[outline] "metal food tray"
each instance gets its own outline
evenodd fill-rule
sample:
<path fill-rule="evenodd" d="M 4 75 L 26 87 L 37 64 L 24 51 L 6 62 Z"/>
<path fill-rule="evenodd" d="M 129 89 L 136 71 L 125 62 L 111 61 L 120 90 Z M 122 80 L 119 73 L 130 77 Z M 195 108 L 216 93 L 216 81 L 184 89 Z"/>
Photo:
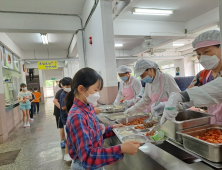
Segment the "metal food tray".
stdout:
<path fill-rule="evenodd" d="M 163 130 L 169 138 L 170 138 L 178 142 L 182 143 L 182 137 L 179 133 L 178 135 L 177 132 L 183 130 L 195 127 L 206 125 L 210 124 L 211 115 L 201 112 L 189 110 L 185 110 L 184 112 L 180 112 L 176 118 L 176 122 L 167 121 L 162 125 L 161 130 Z"/>
<path fill-rule="evenodd" d="M 195 136 L 201 135 L 212 129 L 218 129 L 222 130 L 222 126 L 220 125 L 210 124 L 212 125 L 207 125 L 190 129 L 184 130 L 180 132 L 177 132 L 177 133 L 182 135 L 183 143 L 184 147 L 192 152 L 196 153 L 196 154 L 201 156 L 210 161 L 215 162 L 222 162 L 222 144 L 216 144 L 210 143 L 194 137 Z"/>
<path fill-rule="evenodd" d="M 123 137 L 127 135 L 120 135 L 121 132 L 125 130 L 130 131 L 134 132 L 133 133 L 132 136 L 134 134 L 138 134 L 139 132 L 134 129 L 136 128 L 132 127 L 122 127 L 118 128 L 114 128 L 113 131 L 116 135 L 117 136 L 118 136 L 122 138 Z"/>
<path fill-rule="evenodd" d="M 128 122 L 131 122 L 137 119 L 138 118 L 144 117 L 145 118 L 149 118 L 149 117 L 147 114 L 146 116 L 142 115 L 140 116 L 136 116 L 130 117 L 128 118 Z M 126 124 L 126 118 L 121 118 L 123 119 L 117 119 L 116 122 L 120 124 Z"/>
<path fill-rule="evenodd" d="M 121 113 L 115 113 L 104 116 L 111 121 L 114 121 L 118 119 L 111 119 L 113 118 L 111 117 L 121 115 L 124 117 L 122 118 L 118 118 L 121 119 L 126 118 L 126 116 L 122 113 L 124 112 L 119 112 Z M 136 114 L 140 114 L 138 115 L 141 116 L 148 114 L 145 112 L 140 112 Z M 133 115 L 133 117 L 134 117 L 134 116 Z"/>
<path fill-rule="evenodd" d="M 125 107 L 123 105 L 119 105 L 123 108 L 114 108 L 113 105 L 106 105 L 104 106 L 98 107 L 101 111 L 103 113 L 113 113 L 124 112 L 125 111 Z"/>

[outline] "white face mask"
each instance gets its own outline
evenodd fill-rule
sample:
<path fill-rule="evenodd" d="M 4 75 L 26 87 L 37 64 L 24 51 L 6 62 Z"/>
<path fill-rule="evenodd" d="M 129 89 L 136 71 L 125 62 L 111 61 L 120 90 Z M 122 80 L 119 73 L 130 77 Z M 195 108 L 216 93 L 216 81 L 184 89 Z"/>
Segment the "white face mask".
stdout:
<path fill-rule="evenodd" d="M 94 105 L 96 105 L 98 100 L 100 97 L 99 92 L 93 94 L 89 94 L 90 93 L 86 92 L 90 95 L 87 97 L 84 95 L 86 98 L 88 103 L 90 103 Z"/>
<path fill-rule="evenodd" d="M 69 92 L 71 91 L 71 88 L 64 88 L 64 91 Z"/>
<path fill-rule="evenodd" d="M 37 92 L 37 90 L 33 91 L 36 92 Z"/>
<path fill-rule="evenodd" d="M 199 61 L 202 66 L 207 70 L 211 70 L 216 68 L 218 65 L 219 61 L 220 61 L 216 55 L 211 56 L 205 55 L 201 55 L 201 57 Z"/>
<path fill-rule="evenodd" d="M 25 87 L 21 89 L 24 91 L 27 91 L 27 87 Z"/>

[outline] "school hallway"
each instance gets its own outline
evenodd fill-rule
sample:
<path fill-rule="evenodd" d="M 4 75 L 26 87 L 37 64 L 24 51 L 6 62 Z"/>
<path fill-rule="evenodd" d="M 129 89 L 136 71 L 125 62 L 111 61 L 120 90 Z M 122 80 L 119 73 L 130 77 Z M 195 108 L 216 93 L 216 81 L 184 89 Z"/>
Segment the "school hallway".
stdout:
<path fill-rule="evenodd" d="M 34 115 L 34 120 L 31 124 L 30 128 L 23 128 L 23 123 L 21 122 L 10 132 L 8 141 L 6 143 L 0 144 L 0 170 L 66 170 L 70 169 L 71 163 L 66 164 L 63 158 L 64 149 L 61 149 L 60 144 L 60 140 L 59 131 L 56 127 L 55 117 L 53 115 L 53 111 L 54 107 L 53 102 L 53 98 L 46 98 L 45 103 L 40 105 L 40 111 L 38 115 Z M 13 161 L 13 157 L 15 160 L 13 164 L 9 161 Z M 9 152 L 14 151 L 16 152 Z"/>

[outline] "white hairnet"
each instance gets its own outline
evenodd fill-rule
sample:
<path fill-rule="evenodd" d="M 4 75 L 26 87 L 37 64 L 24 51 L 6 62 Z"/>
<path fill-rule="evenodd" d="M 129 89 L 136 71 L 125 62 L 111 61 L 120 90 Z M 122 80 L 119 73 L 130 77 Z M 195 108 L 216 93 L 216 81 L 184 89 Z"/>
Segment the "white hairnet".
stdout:
<path fill-rule="evenodd" d="M 211 46 L 220 44 L 220 31 L 214 30 L 209 30 L 211 31 L 207 31 L 199 35 L 192 43 L 193 48 L 195 48 L 195 50 L 199 49 L 199 48 Z"/>
<path fill-rule="evenodd" d="M 127 73 L 127 72 L 131 73 L 132 71 L 129 67 L 125 65 L 122 65 L 118 67 L 117 70 L 118 75 L 119 74 L 123 73 Z"/>
<path fill-rule="evenodd" d="M 137 77 L 138 76 L 139 76 L 143 74 L 145 70 L 147 70 L 149 68 L 153 68 L 158 69 L 159 65 L 154 62 L 149 60 L 148 60 L 143 59 L 139 60 L 136 64 L 134 71 Z"/>

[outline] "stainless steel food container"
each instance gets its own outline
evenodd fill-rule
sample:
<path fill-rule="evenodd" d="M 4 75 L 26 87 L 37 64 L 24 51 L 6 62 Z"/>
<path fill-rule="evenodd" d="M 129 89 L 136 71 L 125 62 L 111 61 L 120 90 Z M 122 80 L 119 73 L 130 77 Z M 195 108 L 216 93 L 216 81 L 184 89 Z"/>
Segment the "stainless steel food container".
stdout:
<path fill-rule="evenodd" d="M 127 135 L 121 135 L 119 134 L 123 131 L 130 131 L 134 134 L 131 135 L 136 134 L 140 133 L 134 129 L 136 128 L 132 127 L 122 127 L 118 128 L 114 128 L 113 131 L 116 135 L 122 137 Z"/>
<path fill-rule="evenodd" d="M 206 125 L 210 124 L 210 120 L 211 116 L 208 114 L 200 112 L 189 110 L 185 110 L 184 112 L 180 112 L 176 118 L 176 122 L 167 121 L 162 125 L 161 130 L 165 131 L 167 137 L 177 141 L 177 142 L 181 143 L 183 142 L 182 139 L 181 135 L 176 133 L 176 132 L 187 129 L 200 126 Z"/>
<path fill-rule="evenodd" d="M 130 117 L 128 118 L 128 122 L 131 122 L 137 119 L 138 118 L 145 117 L 143 118 L 147 118 L 150 116 L 146 115 L 147 116 L 141 115 L 143 116 L 138 116 Z M 120 124 L 126 124 L 126 118 L 121 118 L 123 119 L 117 119 L 116 122 Z"/>
<path fill-rule="evenodd" d="M 182 135 L 183 143 L 184 147 L 189 150 L 201 156 L 210 161 L 215 162 L 222 162 L 222 144 L 214 144 L 195 138 L 194 136 L 202 135 L 208 131 L 212 129 L 218 129 L 222 130 L 222 126 L 221 125 L 217 125 L 211 124 L 212 125 L 207 125 L 199 127 L 189 129 L 181 131 L 182 132 L 176 132 Z"/>

